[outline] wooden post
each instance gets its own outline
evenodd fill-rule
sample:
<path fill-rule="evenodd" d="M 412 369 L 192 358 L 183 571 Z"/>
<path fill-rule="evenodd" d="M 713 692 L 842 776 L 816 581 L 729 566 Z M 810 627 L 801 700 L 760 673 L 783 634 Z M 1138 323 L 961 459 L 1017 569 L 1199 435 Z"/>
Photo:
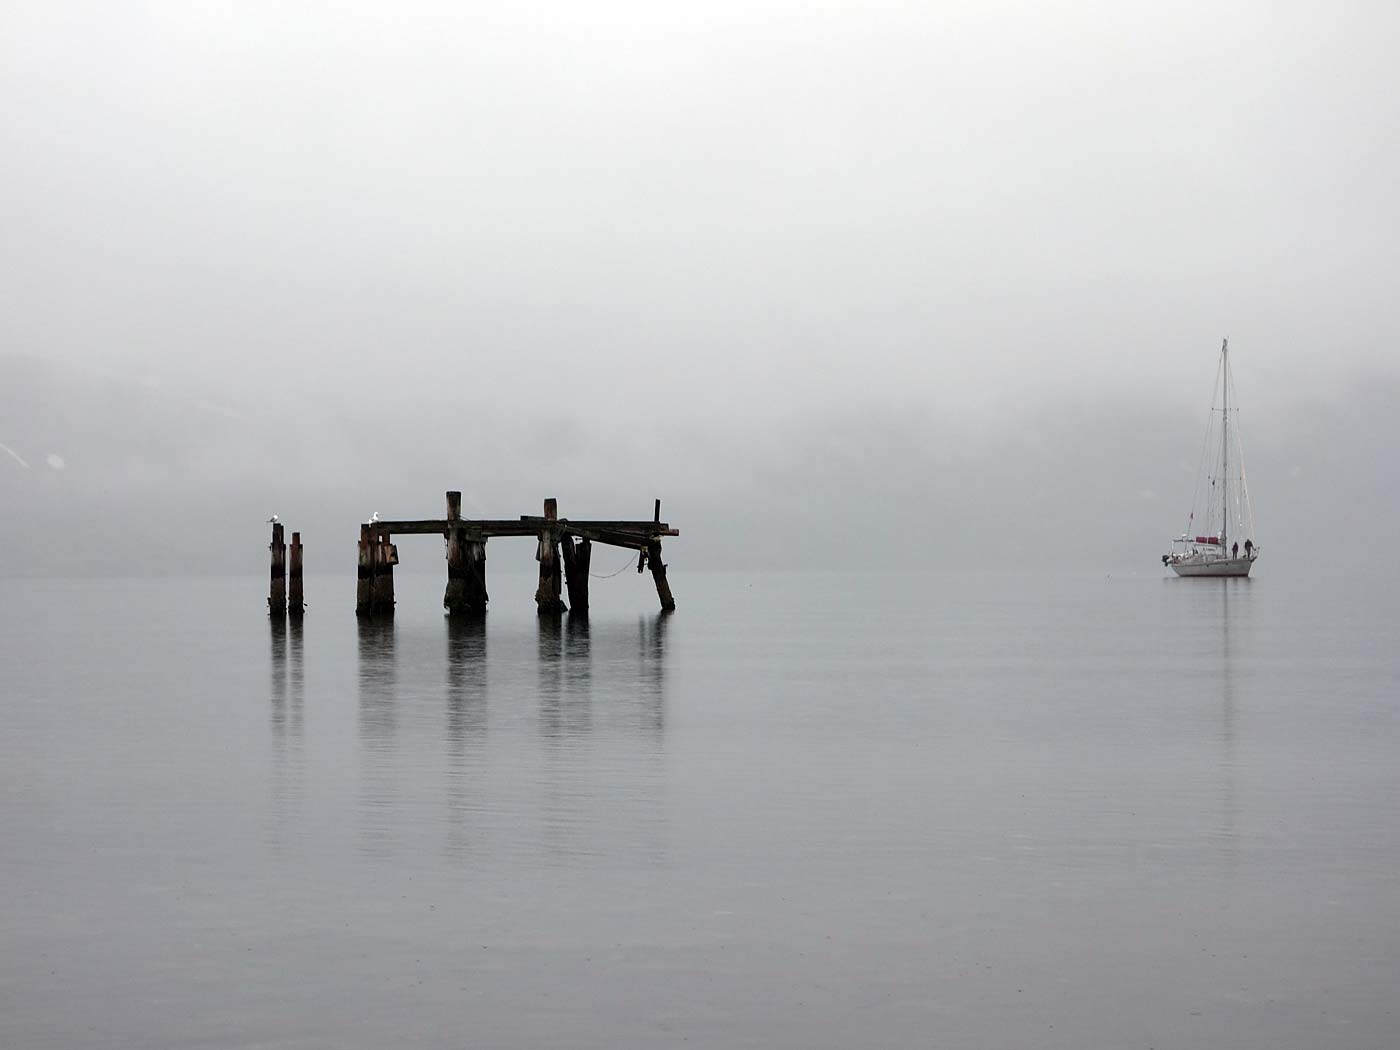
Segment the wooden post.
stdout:
<path fill-rule="evenodd" d="M 466 541 L 466 598 L 468 606 L 474 615 L 480 615 L 485 613 L 489 599 L 485 581 L 486 563 L 485 538 Z"/>
<path fill-rule="evenodd" d="M 581 539 L 576 546 L 574 536 L 564 535 L 561 539 L 560 548 L 568 593 L 573 614 L 587 616 L 589 602 L 588 595 L 589 565 L 591 560 L 591 540 Z"/>
<path fill-rule="evenodd" d="M 367 524 L 360 527 L 358 573 L 356 603 L 356 616 L 366 616 L 372 613 L 373 578 L 373 551 L 371 529 Z"/>
<path fill-rule="evenodd" d="M 464 530 L 452 524 L 460 520 L 461 496 L 460 491 L 446 491 L 448 529 L 447 534 L 447 582 L 443 603 L 449 614 L 454 615 L 468 611 L 466 600 L 466 543 Z"/>
<path fill-rule="evenodd" d="M 390 541 L 390 533 L 381 529 L 372 529 L 373 569 L 371 595 L 371 612 L 375 615 L 393 615 L 395 605 L 393 571 L 393 567 L 398 561 L 396 548 Z"/>
<path fill-rule="evenodd" d="M 565 582 L 569 596 L 569 602 L 575 612 L 580 611 L 575 590 L 577 583 L 577 575 L 575 563 L 575 555 L 574 538 L 568 534 L 563 534 L 560 538 L 558 549 Z"/>
<path fill-rule="evenodd" d="M 540 530 L 537 557 L 539 564 L 539 584 L 536 594 L 537 607 L 539 615 L 557 615 L 568 610 L 560 596 L 561 586 L 561 567 L 558 549 L 559 539 L 557 528 L 553 523 L 557 520 L 557 499 L 549 498 L 544 501 L 544 516 L 547 524 Z"/>
<path fill-rule="evenodd" d="M 280 523 L 272 523 L 272 538 L 269 547 L 271 555 L 270 583 L 268 601 L 269 614 L 273 616 L 284 616 L 287 610 L 286 591 L 286 552 L 283 527 Z"/>
<path fill-rule="evenodd" d="M 661 542 L 657 539 L 653 539 L 647 545 L 647 558 L 652 573 L 662 610 L 666 612 L 671 612 L 675 610 L 675 604 L 666 575 L 666 567 L 661 558 Z"/>
<path fill-rule="evenodd" d="M 467 546 L 468 567 L 471 571 L 471 577 L 474 587 L 474 599 L 480 611 L 484 612 L 490 599 L 486 581 L 487 556 L 486 551 L 486 539 L 484 535 L 479 541 L 470 541 Z"/>
<path fill-rule="evenodd" d="M 299 532 L 293 531 L 290 550 L 288 610 L 293 618 L 300 618 L 304 612 L 303 575 L 303 549 Z"/>
<path fill-rule="evenodd" d="M 649 556 L 650 556 L 650 545 L 640 548 L 637 566 L 637 573 L 641 574 L 646 570 Z M 653 522 L 658 525 L 660 521 L 660 500 L 659 498 L 654 501 L 654 517 Z M 664 565 L 662 568 L 664 575 Z"/>
<path fill-rule="evenodd" d="M 485 559 L 484 538 L 476 538 L 464 527 L 454 527 L 451 523 L 461 521 L 461 492 L 450 491 L 446 493 L 447 505 L 447 546 L 448 580 L 443 603 L 450 615 L 467 614 L 479 615 L 485 612 L 488 598 L 485 585 Z"/>
<path fill-rule="evenodd" d="M 587 538 L 582 538 L 575 549 L 575 563 L 578 570 L 581 587 L 581 595 L 583 607 L 583 612 L 587 613 L 589 601 L 588 597 L 589 579 L 591 568 L 591 553 L 592 541 Z"/>

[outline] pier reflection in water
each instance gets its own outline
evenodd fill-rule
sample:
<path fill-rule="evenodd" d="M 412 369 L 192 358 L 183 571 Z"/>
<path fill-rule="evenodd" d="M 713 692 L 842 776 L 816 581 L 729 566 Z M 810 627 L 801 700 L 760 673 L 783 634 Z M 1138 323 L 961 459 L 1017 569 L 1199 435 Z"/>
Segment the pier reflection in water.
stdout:
<path fill-rule="evenodd" d="M 452 864 L 476 868 L 545 861 L 551 865 L 615 861 L 624 856 L 647 865 L 664 853 L 665 777 L 661 748 L 665 722 L 664 620 L 658 616 L 609 622 L 578 617 L 514 619 L 488 616 L 389 621 L 363 620 L 358 624 L 358 853 L 377 862 L 436 853 Z"/>
<path fill-rule="evenodd" d="M 271 803 L 268 837 L 270 846 L 280 853 L 294 843 L 303 808 L 305 789 L 304 727 L 305 685 L 302 622 L 271 615 L 269 621 L 270 643 L 269 722 L 271 747 L 269 780 Z"/>
<path fill-rule="evenodd" d="M 446 767 L 445 784 L 446 826 L 445 847 L 450 856 L 465 856 L 478 841 L 481 827 L 490 816 L 485 811 L 483 790 L 488 757 L 485 752 L 488 711 L 487 645 L 485 619 L 479 616 L 454 616 L 446 618 Z"/>
<path fill-rule="evenodd" d="M 538 657 L 539 679 L 538 693 L 541 733 L 546 740 L 562 745 L 572 737 L 580 737 L 590 733 L 592 721 L 590 626 L 587 620 L 570 618 L 565 624 L 556 619 L 541 617 L 538 624 Z"/>
<path fill-rule="evenodd" d="M 665 634 L 672 613 L 662 612 L 649 617 L 643 617 L 638 619 L 639 641 L 639 691 L 634 711 L 641 731 L 659 740 L 665 729 Z"/>
<path fill-rule="evenodd" d="M 625 624 L 570 617 L 562 623 L 542 618 L 537 627 L 539 764 L 537 795 L 539 801 L 541 846 L 560 864 L 572 864 L 587 858 L 627 855 L 633 863 L 651 863 L 664 856 L 665 777 L 660 744 L 661 709 L 664 704 L 663 650 L 653 627 L 657 618 L 644 621 L 641 635 L 633 634 Z"/>
<path fill-rule="evenodd" d="M 370 856 L 385 858 L 394 855 L 400 802 L 399 781 L 401 773 L 398 754 L 399 706 L 395 624 L 393 620 L 361 618 L 357 621 L 359 659 L 358 682 L 358 720 L 361 754 L 359 822 L 359 843 L 361 851 Z"/>

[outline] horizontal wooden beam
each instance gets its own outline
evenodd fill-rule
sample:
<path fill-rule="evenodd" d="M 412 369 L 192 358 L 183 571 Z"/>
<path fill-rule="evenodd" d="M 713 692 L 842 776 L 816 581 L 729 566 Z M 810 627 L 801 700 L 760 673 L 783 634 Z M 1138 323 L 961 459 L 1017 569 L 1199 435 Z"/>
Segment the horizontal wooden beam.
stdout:
<path fill-rule="evenodd" d="M 671 529 L 668 523 L 649 520 L 608 520 L 559 518 L 554 524 L 620 531 L 666 532 Z M 536 528 L 541 527 L 546 518 L 532 516 L 522 516 L 521 521 L 533 523 Z"/>
<path fill-rule="evenodd" d="M 649 536 L 634 532 L 587 528 L 578 523 L 567 523 L 565 530 L 567 534 L 602 544 L 640 550 L 645 549 L 651 541 Z"/>
<path fill-rule="evenodd" d="M 455 520 L 442 519 L 384 520 L 373 523 L 370 527 L 393 534 L 434 534 L 445 535 L 450 528 L 460 528 L 485 535 L 529 536 L 537 534 L 539 528 L 522 520 L 507 519 L 501 520 L 473 520 L 464 518 Z"/>
<path fill-rule="evenodd" d="M 564 532 L 586 538 L 585 533 L 611 534 L 633 537 L 679 536 L 681 532 L 665 523 L 641 522 L 572 521 L 561 518 L 557 524 Z"/>
<path fill-rule="evenodd" d="M 370 523 L 369 527 L 393 535 L 427 534 L 446 535 L 449 529 L 463 529 L 470 535 L 482 537 L 537 536 L 547 520 L 538 516 L 523 516 L 519 519 L 460 519 L 453 521 L 446 519 L 386 520 Z M 612 545 L 629 546 L 645 545 L 650 537 L 679 536 L 679 531 L 662 522 L 613 520 L 596 520 L 574 521 L 560 519 L 550 524 L 561 532 Z"/>

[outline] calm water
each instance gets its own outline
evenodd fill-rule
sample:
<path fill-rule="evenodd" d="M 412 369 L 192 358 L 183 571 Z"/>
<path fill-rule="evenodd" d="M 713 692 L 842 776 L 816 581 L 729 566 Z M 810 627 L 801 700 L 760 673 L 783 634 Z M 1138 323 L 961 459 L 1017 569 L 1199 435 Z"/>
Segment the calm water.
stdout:
<path fill-rule="evenodd" d="M 440 577 L 401 577 L 396 623 L 357 626 L 351 575 L 309 580 L 305 627 L 268 625 L 262 579 L 0 583 L 0 1046 L 9 1047 L 1136 1047 L 1389 1047 L 1400 1044 L 1400 834 L 1400 667 L 1395 580 L 1300 576 L 1263 563 L 1254 581 L 1182 581 L 1157 575 L 930 576 L 708 575 L 686 572 L 679 551 L 671 574 L 681 611 L 662 620 L 646 577 L 596 581 L 592 622 L 547 628 L 533 618 L 532 581 L 495 573 L 485 629 L 443 620 Z"/>

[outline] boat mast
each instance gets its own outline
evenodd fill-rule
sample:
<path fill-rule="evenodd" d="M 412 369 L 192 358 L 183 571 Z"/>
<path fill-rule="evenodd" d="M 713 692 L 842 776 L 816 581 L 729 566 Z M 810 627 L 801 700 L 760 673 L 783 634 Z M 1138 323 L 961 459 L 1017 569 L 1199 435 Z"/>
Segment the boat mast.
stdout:
<path fill-rule="evenodd" d="M 1228 389 L 1229 377 L 1228 354 L 1228 338 L 1223 340 L 1221 372 L 1222 386 L 1222 509 L 1222 523 L 1220 533 L 1221 557 L 1225 557 L 1228 541 L 1227 536 L 1229 508 L 1229 464 L 1228 460 L 1229 440 L 1229 418 Z"/>

